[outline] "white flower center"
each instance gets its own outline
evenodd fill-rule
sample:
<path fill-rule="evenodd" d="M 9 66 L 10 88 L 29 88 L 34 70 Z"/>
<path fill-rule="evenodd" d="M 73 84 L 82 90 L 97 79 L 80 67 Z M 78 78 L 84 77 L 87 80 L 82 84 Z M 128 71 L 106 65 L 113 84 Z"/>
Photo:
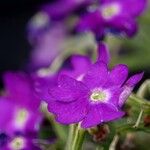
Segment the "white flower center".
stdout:
<path fill-rule="evenodd" d="M 21 137 L 17 137 L 13 139 L 10 144 L 10 148 L 13 150 L 20 150 L 25 148 L 25 139 Z"/>
<path fill-rule="evenodd" d="M 17 110 L 17 111 L 15 115 L 15 126 L 18 128 L 23 128 L 25 126 L 29 116 L 29 112 L 25 109 L 21 109 Z"/>
<path fill-rule="evenodd" d="M 108 5 L 104 5 L 101 9 L 102 16 L 106 19 L 110 19 L 119 14 L 121 10 L 121 8 L 119 4 L 117 3 L 112 3 Z"/>
<path fill-rule="evenodd" d="M 110 98 L 110 92 L 108 90 L 98 89 L 100 88 L 92 90 L 92 92 L 90 96 L 90 100 L 93 102 L 107 102 Z"/>
<path fill-rule="evenodd" d="M 32 26 L 35 28 L 38 28 L 36 29 L 41 28 L 47 26 L 50 20 L 49 16 L 44 12 L 40 12 L 38 13 L 34 16 L 33 17 L 32 19 L 31 17 L 31 22 L 30 20 Z"/>

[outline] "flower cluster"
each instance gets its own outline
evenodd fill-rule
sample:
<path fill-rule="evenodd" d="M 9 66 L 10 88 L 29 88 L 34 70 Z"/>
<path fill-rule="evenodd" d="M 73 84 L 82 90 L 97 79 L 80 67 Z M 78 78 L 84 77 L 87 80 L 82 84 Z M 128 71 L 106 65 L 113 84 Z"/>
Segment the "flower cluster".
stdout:
<path fill-rule="evenodd" d="M 143 73 L 136 74 L 128 78 L 129 70 L 127 65 L 123 64 L 119 64 L 110 69 L 109 65 L 111 60 L 111 56 L 108 46 L 103 40 L 109 33 L 125 35 L 127 37 L 132 37 L 137 31 L 137 17 L 141 15 L 146 6 L 146 0 L 100 0 L 96 1 L 92 0 L 58 0 L 55 2 L 46 4 L 41 7 L 40 12 L 35 15 L 29 22 L 27 27 L 28 39 L 33 48 L 28 64 L 25 67 L 27 73 L 21 72 L 6 72 L 3 79 L 4 83 L 4 90 L 0 96 L 0 112 L 1 116 L 0 123 L 0 149 L 5 150 L 36 150 L 40 149 L 35 142 L 39 137 L 40 127 L 42 121 L 52 120 L 50 113 L 54 115 L 58 123 L 67 125 L 74 124 L 79 124 L 81 128 L 89 128 L 122 118 L 124 115 L 123 107 L 135 86 L 143 78 Z M 80 46 L 80 53 L 85 53 L 87 55 L 75 54 L 71 48 L 75 46 Z M 96 56 L 96 61 L 92 62 L 92 56 Z M 94 54 L 94 49 L 98 49 L 96 55 L 89 55 Z M 89 41 L 92 41 L 92 45 L 88 46 Z M 86 32 L 86 34 L 80 34 L 80 32 Z M 43 107 L 46 102 L 47 108 Z M 43 115 L 40 108 L 43 108 Z M 51 125 L 55 124 L 52 121 Z"/>

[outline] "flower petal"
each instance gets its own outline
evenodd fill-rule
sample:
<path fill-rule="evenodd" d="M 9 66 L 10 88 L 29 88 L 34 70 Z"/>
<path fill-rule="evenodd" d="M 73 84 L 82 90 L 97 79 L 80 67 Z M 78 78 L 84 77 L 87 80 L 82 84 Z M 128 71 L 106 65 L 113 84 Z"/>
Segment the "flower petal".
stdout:
<path fill-rule="evenodd" d="M 77 70 L 79 70 L 81 72 L 87 71 L 87 70 L 92 63 L 89 58 L 90 57 L 78 55 L 73 55 L 75 56 L 72 56 L 71 60 L 71 64 L 72 64 L 74 69 Z"/>
<path fill-rule="evenodd" d="M 93 32 L 99 37 L 103 36 L 104 32 L 104 21 L 99 12 L 100 11 L 93 11 L 95 12 L 91 12 L 82 17 L 81 18 L 78 24 L 77 23 L 77 27 L 76 27 L 79 32 L 87 31 L 91 31 Z"/>
<path fill-rule="evenodd" d="M 59 123 L 66 124 L 77 123 L 83 119 L 87 113 L 88 109 L 88 104 L 85 98 L 82 98 L 72 102 L 66 103 L 55 101 L 53 100 L 48 103 L 48 110 L 56 115 L 56 119 Z"/>
<path fill-rule="evenodd" d="M 112 107 L 107 104 L 102 103 L 100 104 L 91 106 L 91 108 L 88 113 L 86 117 L 83 120 L 81 124 L 81 127 L 85 128 L 89 128 L 97 125 L 103 122 L 107 122 L 113 120 L 115 120 L 122 117 L 124 114 L 123 112 L 116 109 L 113 108 L 115 107 Z"/>
<path fill-rule="evenodd" d="M 50 100 L 50 96 L 48 90 L 50 88 L 57 86 L 57 81 L 58 77 L 57 73 L 56 75 L 51 75 L 42 77 L 34 74 L 32 77 L 34 81 L 34 88 L 36 93 L 39 97 L 41 99 L 45 101 L 46 101 Z"/>
<path fill-rule="evenodd" d="M 110 4 L 108 3 L 116 2 L 116 0 L 105 0 L 100 0 L 100 4 L 104 4 L 107 3 Z M 118 1 L 123 1 L 121 0 L 117 0 Z"/>
<path fill-rule="evenodd" d="M 97 106 L 92 106 L 89 111 L 88 113 L 81 123 L 81 127 L 84 128 L 88 128 L 93 127 L 103 122 L 101 114 L 101 110 L 98 109 L 100 108 L 96 105 Z"/>
<path fill-rule="evenodd" d="M 133 87 L 141 80 L 144 74 L 143 71 L 142 73 L 136 74 L 129 78 L 125 84 L 128 86 Z"/>
<path fill-rule="evenodd" d="M 104 84 L 107 79 L 108 75 L 107 65 L 103 62 L 101 61 L 99 61 L 97 62 L 91 66 L 89 70 L 85 76 L 83 80 L 83 81 L 85 84 L 86 85 L 90 88 L 100 87 L 103 83 Z"/>
<path fill-rule="evenodd" d="M 127 14 L 126 13 L 130 16 L 135 17 L 140 15 L 146 7 L 147 1 L 148 0 L 127 0 L 120 2 L 122 3 L 122 7 L 123 11 L 122 9 L 123 13 Z"/>
<path fill-rule="evenodd" d="M 54 1 L 52 4 L 51 2 L 46 4 L 42 6 L 41 11 L 43 11 L 47 13 L 50 17 L 51 18 L 55 20 L 59 20 L 65 17 L 71 13 L 72 12 L 79 9 L 80 8 L 84 7 L 82 6 L 87 6 L 92 3 L 92 0 L 84 0 L 80 1 L 74 0 L 61 0 L 57 1 Z"/>
<path fill-rule="evenodd" d="M 113 85 L 117 86 L 121 86 L 125 81 L 128 75 L 128 67 L 126 65 L 120 64 L 118 65 L 116 65 L 111 71 L 109 75 L 109 81 L 111 84 L 110 83 L 111 87 Z"/>
<path fill-rule="evenodd" d="M 60 75 L 66 75 L 73 78 L 78 79 L 76 80 L 81 81 L 83 79 L 84 75 L 87 71 L 89 67 L 92 63 L 89 58 L 90 57 L 78 55 L 73 55 L 71 59 L 71 63 L 72 67 L 71 69 L 62 69 L 59 74 Z"/>
<path fill-rule="evenodd" d="M 0 97 L 0 112 L 1 116 L 0 123 L 0 132 L 5 131 L 3 130 L 7 130 L 7 127 L 8 125 L 11 121 L 13 117 L 13 112 L 14 114 L 15 107 L 14 103 L 12 103 L 6 99 L 2 97 Z"/>
<path fill-rule="evenodd" d="M 105 103 L 101 104 L 99 107 L 99 110 L 103 111 L 102 112 L 102 120 L 105 122 L 112 121 L 110 120 L 115 120 L 122 117 L 124 114 L 125 113 L 117 109 L 117 106 L 116 108 L 111 106 L 112 105 L 107 104 L 103 104 Z"/>
<path fill-rule="evenodd" d="M 109 50 L 107 46 L 104 42 L 103 42 L 99 44 L 98 48 L 98 52 L 99 56 L 98 57 L 98 61 L 102 61 L 107 64 L 109 64 L 110 56 Z"/>
<path fill-rule="evenodd" d="M 41 101 L 38 99 L 36 94 L 35 93 L 33 84 L 33 80 L 30 75 L 26 74 L 22 72 L 18 72 L 16 73 L 12 72 L 8 72 L 4 74 L 4 80 L 5 88 L 7 92 L 7 97 L 8 97 L 18 104 L 23 106 L 27 107 L 32 110 L 37 109 L 38 109 Z"/>
<path fill-rule="evenodd" d="M 132 18 L 128 17 L 121 16 L 123 15 L 121 13 L 120 16 L 118 16 L 114 18 L 107 22 L 106 21 L 106 26 L 110 28 L 120 32 L 128 36 L 128 37 L 132 37 L 136 33 L 138 28 L 137 25 L 136 21 Z"/>
<path fill-rule="evenodd" d="M 120 88 L 114 87 L 110 89 L 109 88 L 111 95 L 111 97 L 109 101 L 107 102 L 114 107 L 118 107 L 119 105 L 118 104 L 120 96 L 123 91 L 123 88 Z"/>
<path fill-rule="evenodd" d="M 88 91 L 87 87 L 81 82 L 74 79 L 65 75 L 61 75 L 59 79 L 59 83 L 58 87 L 52 88 L 49 89 L 49 92 L 52 97 L 53 98 L 58 101 L 69 102 L 73 101 L 79 98 L 80 97 L 84 96 Z"/>
<path fill-rule="evenodd" d="M 118 104 L 120 108 L 121 107 L 124 105 L 124 104 L 126 100 L 127 100 L 133 89 L 133 88 L 126 86 L 125 86 L 121 89 L 123 89 L 122 93 L 120 95 Z"/>
<path fill-rule="evenodd" d="M 134 75 L 128 79 L 126 83 L 125 84 L 122 89 L 123 89 L 123 90 L 119 98 L 119 103 L 118 103 L 120 108 L 121 107 L 122 107 L 125 102 L 130 95 L 134 87 L 142 78 L 144 73 L 140 73 L 135 75 Z"/>

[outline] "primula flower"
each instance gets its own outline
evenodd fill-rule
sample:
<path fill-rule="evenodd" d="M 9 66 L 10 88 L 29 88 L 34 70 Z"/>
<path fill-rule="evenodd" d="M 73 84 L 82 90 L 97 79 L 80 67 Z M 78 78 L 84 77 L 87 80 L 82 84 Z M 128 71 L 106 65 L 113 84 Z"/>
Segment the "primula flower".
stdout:
<path fill-rule="evenodd" d="M 0 120 L 0 132 L 5 132 L 11 134 L 16 133 L 14 132 L 24 133 L 31 132 L 29 133 L 35 132 L 39 129 L 39 125 L 42 119 L 42 115 L 39 111 L 39 107 L 41 102 L 37 97 L 35 94 L 33 86 L 33 82 L 31 78 L 27 75 L 23 73 L 15 73 L 9 72 L 4 75 L 4 79 L 6 95 L 0 97 L 0 111 L 1 117 L 3 117 L 4 118 Z"/>
<path fill-rule="evenodd" d="M 49 96 L 48 89 L 53 87 L 57 85 L 57 81 L 59 76 L 64 75 L 68 75 L 68 76 L 76 79 L 80 81 L 84 76 L 84 75 L 88 70 L 88 69 L 92 64 L 92 62 L 90 58 L 86 56 L 78 55 L 73 55 L 71 58 L 71 68 L 62 68 L 58 73 L 58 74 L 51 75 L 41 76 L 38 74 L 33 75 L 34 83 L 34 87 L 36 92 L 40 98 L 41 99 L 45 101 L 49 101 L 50 97 Z M 98 45 L 98 57 L 97 59 L 102 61 L 106 63 L 108 63 L 110 58 L 108 51 L 108 49 L 104 42 Z"/>
<path fill-rule="evenodd" d="M 12 135 L 17 132 L 20 133 L 24 133 L 28 134 L 35 133 L 39 130 L 39 126 L 42 118 L 42 116 L 39 111 L 32 110 L 23 105 L 19 104 L 15 104 L 17 103 L 13 102 L 13 99 L 8 99 L 1 97 L 0 100 L 0 112 L 2 120 L 1 118 L 0 122 L 0 132 L 6 133 Z"/>
<path fill-rule="evenodd" d="M 84 77 L 79 81 L 66 75 L 61 75 L 58 81 L 58 86 L 50 89 L 49 90 L 51 100 L 48 101 L 48 108 L 50 112 L 54 113 L 58 122 L 64 124 L 69 124 L 81 122 L 81 127 L 85 128 L 89 128 L 99 124 L 120 118 L 125 114 L 121 109 L 122 105 L 124 104 L 132 90 L 135 85 L 142 79 L 143 73 L 137 74 L 133 76 L 127 80 L 128 72 L 128 68 L 126 65 L 120 64 L 116 66 L 110 71 L 107 66 L 107 61 L 100 61 L 99 59 L 96 63 L 90 66 L 87 72 L 85 72 Z M 104 57 L 107 60 L 108 56 L 104 54 L 102 58 L 105 60 Z"/>
<path fill-rule="evenodd" d="M 141 15 L 141 14 L 145 8 L 146 4 L 146 0 L 101 0 L 100 2 L 100 6 L 98 6 L 95 10 L 84 15 L 80 20 L 78 26 L 77 24 L 77 28 L 79 31 L 83 31 L 90 30 L 95 33 L 96 36 L 100 38 L 103 37 L 103 36 L 107 30 L 109 30 L 115 32 L 124 34 L 128 36 L 128 37 L 132 37 L 136 32 L 137 31 L 137 27 L 136 18 Z"/>
<path fill-rule="evenodd" d="M 57 0 L 56 2 L 44 4 L 40 9 L 39 12 L 34 15 L 29 21 L 27 27 L 28 38 L 30 42 L 35 44 L 35 42 L 37 43 L 40 41 L 35 41 L 39 38 L 41 38 L 42 33 L 48 32 L 49 30 L 57 25 L 57 23 L 64 24 L 65 27 L 65 22 L 63 22 L 63 19 L 68 16 L 71 15 L 69 14 L 75 11 L 75 10 L 79 10 L 79 9 L 92 3 L 92 0 Z M 58 27 L 54 28 L 57 29 Z M 58 35 L 57 37 L 59 37 Z M 57 43 L 59 43 L 58 41 Z"/>
<path fill-rule="evenodd" d="M 30 149 L 35 150 L 40 150 L 40 148 L 39 148 L 36 146 L 35 146 L 33 142 L 34 142 L 34 139 L 30 138 L 20 135 L 16 136 L 10 137 L 8 137 L 7 143 L 4 145 L 0 147 L 1 149 L 2 150 L 32 150 Z"/>

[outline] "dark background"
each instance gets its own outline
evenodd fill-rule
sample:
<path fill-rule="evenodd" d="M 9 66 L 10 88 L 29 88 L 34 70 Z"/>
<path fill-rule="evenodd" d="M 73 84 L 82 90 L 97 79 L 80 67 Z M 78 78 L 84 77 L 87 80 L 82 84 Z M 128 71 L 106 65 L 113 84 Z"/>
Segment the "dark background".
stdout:
<path fill-rule="evenodd" d="M 26 25 L 28 21 L 39 9 L 41 4 L 48 2 L 52 2 L 52 0 L 0 0 L 0 86 L 2 85 L 2 81 L 1 78 L 4 71 L 11 70 L 17 70 L 21 69 L 28 60 L 29 52 L 31 49 L 26 37 Z"/>
<path fill-rule="evenodd" d="M 1 0 L 0 3 L 0 75 L 6 70 L 16 70 L 20 68 L 24 65 L 27 60 L 30 48 L 30 46 L 26 38 L 26 24 L 31 17 L 37 12 L 41 4 L 45 3 L 46 2 L 50 2 L 50 0 Z"/>

